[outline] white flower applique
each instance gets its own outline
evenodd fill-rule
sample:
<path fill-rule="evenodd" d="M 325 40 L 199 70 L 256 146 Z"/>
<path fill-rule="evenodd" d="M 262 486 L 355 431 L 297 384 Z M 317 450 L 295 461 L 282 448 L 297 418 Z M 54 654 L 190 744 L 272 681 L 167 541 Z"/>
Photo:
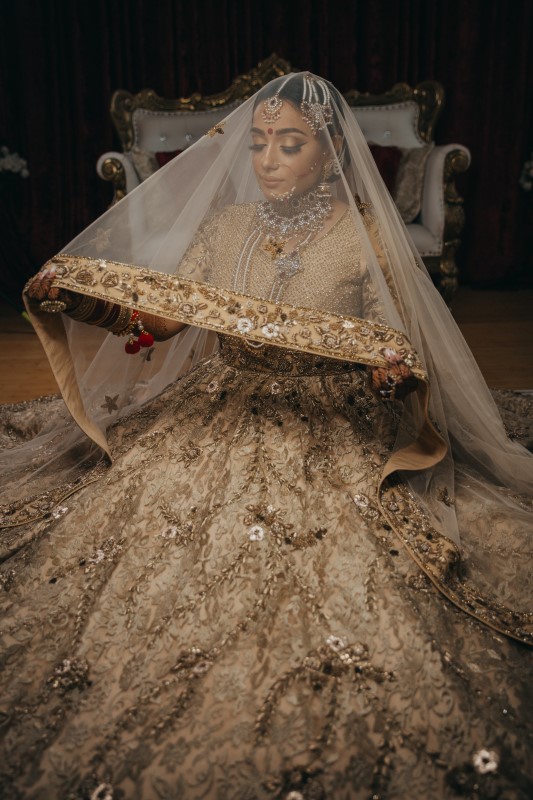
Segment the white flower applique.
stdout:
<path fill-rule="evenodd" d="M 268 338 L 275 338 L 279 336 L 279 330 L 280 330 L 278 325 L 273 323 L 268 323 L 262 327 L 262 333 Z"/>
<path fill-rule="evenodd" d="M 263 541 L 265 534 L 264 528 L 261 526 L 256 524 L 251 526 L 248 530 L 248 536 L 251 541 Z"/>
<path fill-rule="evenodd" d="M 243 333 L 247 333 L 254 328 L 253 323 L 251 319 L 247 317 L 243 317 L 238 319 L 237 324 L 237 328 L 239 332 Z"/>
<path fill-rule="evenodd" d="M 496 772 L 499 764 L 498 754 L 493 750 L 481 749 L 474 754 L 472 758 L 472 762 L 475 769 L 479 774 L 486 774 Z"/>

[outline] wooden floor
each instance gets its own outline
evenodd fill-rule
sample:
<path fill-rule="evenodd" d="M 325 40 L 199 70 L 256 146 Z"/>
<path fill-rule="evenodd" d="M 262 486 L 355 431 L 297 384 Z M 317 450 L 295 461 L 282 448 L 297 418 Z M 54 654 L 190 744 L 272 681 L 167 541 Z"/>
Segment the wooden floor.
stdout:
<path fill-rule="evenodd" d="M 527 290 L 507 292 L 477 291 L 461 287 L 454 303 L 454 315 L 490 387 L 499 388 L 533 389 L 533 291 Z M 0 330 L 2 346 L 0 350 L 0 402 L 15 402 L 57 392 L 57 386 L 38 339 L 29 323 L 15 311 L 8 306 L 0 304 Z"/>

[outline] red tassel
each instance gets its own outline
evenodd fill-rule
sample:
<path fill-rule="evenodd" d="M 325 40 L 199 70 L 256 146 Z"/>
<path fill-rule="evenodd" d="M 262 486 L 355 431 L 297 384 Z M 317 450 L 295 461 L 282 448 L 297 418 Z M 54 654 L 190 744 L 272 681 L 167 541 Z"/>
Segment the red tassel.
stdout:
<path fill-rule="evenodd" d="M 135 354 L 139 352 L 141 346 L 138 342 L 133 339 L 129 339 L 125 345 L 125 349 L 126 353 L 131 354 Z"/>
<path fill-rule="evenodd" d="M 148 332 L 143 330 L 138 337 L 138 344 L 142 347 L 151 347 L 154 343 L 154 338 L 152 334 Z"/>
<path fill-rule="evenodd" d="M 151 347 L 154 343 L 154 336 L 144 329 L 140 315 L 138 311 L 134 310 L 131 316 L 130 322 L 124 331 L 118 333 L 118 335 L 124 334 L 129 337 L 125 345 L 125 353 L 133 355 L 138 353 L 142 347 L 146 348 Z"/>

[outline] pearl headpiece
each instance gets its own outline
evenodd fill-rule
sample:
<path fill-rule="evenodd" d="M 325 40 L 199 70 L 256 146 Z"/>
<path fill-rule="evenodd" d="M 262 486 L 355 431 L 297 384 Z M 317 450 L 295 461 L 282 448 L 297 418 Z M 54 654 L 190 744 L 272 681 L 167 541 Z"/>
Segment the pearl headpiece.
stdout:
<path fill-rule="evenodd" d="M 315 134 L 332 122 L 333 116 L 330 91 L 326 82 L 308 73 L 303 73 L 303 95 L 300 107 L 303 118 Z M 262 117 L 267 125 L 279 119 L 283 103 L 280 93 L 285 86 L 294 76 L 290 75 L 282 84 L 276 93 L 271 97 L 266 99 L 263 103 Z"/>

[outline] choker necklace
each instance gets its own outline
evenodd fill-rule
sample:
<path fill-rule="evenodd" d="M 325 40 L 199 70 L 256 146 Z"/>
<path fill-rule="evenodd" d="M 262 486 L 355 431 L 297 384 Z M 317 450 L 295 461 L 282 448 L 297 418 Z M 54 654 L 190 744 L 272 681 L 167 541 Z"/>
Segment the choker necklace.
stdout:
<path fill-rule="evenodd" d="M 313 189 L 302 195 L 288 197 L 278 202 L 265 201 L 259 204 L 257 211 L 260 228 L 270 237 L 292 238 L 305 232 L 310 235 L 319 231 L 332 211 L 331 193 L 321 190 L 322 183 L 318 189 Z"/>

